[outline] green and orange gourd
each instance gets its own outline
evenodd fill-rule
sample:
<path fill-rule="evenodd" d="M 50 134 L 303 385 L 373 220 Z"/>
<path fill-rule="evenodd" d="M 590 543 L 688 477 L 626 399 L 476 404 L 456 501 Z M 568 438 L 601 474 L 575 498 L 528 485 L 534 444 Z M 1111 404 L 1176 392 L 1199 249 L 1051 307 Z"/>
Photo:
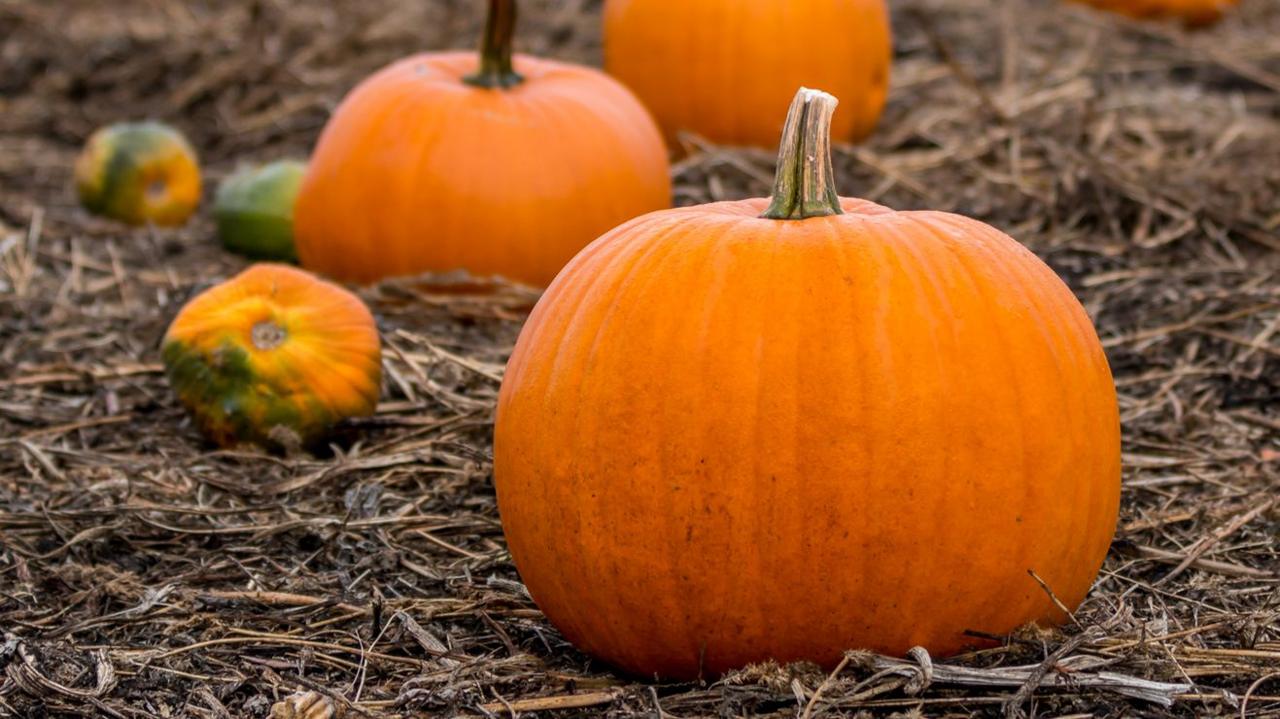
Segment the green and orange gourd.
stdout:
<path fill-rule="evenodd" d="M 670 139 L 687 130 L 720 144 L 773 147 L 781 131 L 789 101 L 797 86 L 823 87 L 844 100 L 841 115 L 833 120 L 833 136 L 842 141 L 856 141 L 872 133 L 887 96 L 892 51 L 889 14 L 884 0 L 702 0 L 679 2 L 668 0 L 607 0 L 604 9 L 604 68 L 628 86 L 649 107 Z"/>
<path fill-rule="evenodd" d="M 899 655 L 918 644 L 942 656 L 981 642 L 965 630 L 1001 634 L 1030 622 L 1060 623 L 1066 616 L 1030 573 L 1042 579 L 1068 609 L 1080 604 L 1100 568 L 1115 528 L 1121 484 L 1117 399 L 1106 358 L 1087 314 L 1056 273 L 1016 241 L 982 222 L 943 212 L 900 212 L 863 200 L 836 197 L 828 144 L 834 97 L 803 89 L 789 110 L 773 196 L 650 213 L 604 234 L 569 263 L 538 302 L 516 344 L 500 391 L 495 432 L 495 485 L 509 550 L 532 598 L 569 640 L 591 654 L 637 675 L 688 679 L 767 659 L 836 663 L 848 648 Z"/>
<path fill-rule="evenodd" d="M 283 262 L 297 262 L 292 226 L 293 208 L 306 167 L 305 163 L 294 160 L 280 160 L 265 165 L 243 168 L 222 182 L 215 196 L 213 212 L 220 240 L 225 248 L 232 252 L 255 259 Z"/>
<path fill-rule="evenodd" d="M 349 291 L 293 267 L 268 263 L 255 265 L 233 278 L 198 295 L 182 308 L 164 336 L 162 354 L 170 385 L 205 437 L 221 447 L 254 444 L 273 449 L 307 448 L 322 439 L 340 419 L 373 414 L 380 390 L 380 341 L 373 318 L 365 305 Z"/>
<path fill-rule="evenodd" d="M 75 186 L 82 205 L 91 212 L 134 225 L 153 224 L 163 226 L 182 225 L 199 205 L 202 189 L 201 173 L 195 151 L 182 134 L 172 127 L 157 122 L 115 123 L 95 131 L 88 140 L 75 164 Z"/>
<path fill-rule="evenodd" d="M 662 137 L 647 111 L 622 84 L 591 68 L 512 53 L 516 0 L 493 0 L 479 58 L 472 52 L 426 53 L 398 61 L 362 82 L 343 101 L 324 130 L 313 155 L 295 207 L 296 244 L 302 266 L 345 280 L 367 282 L 390 276 L 465 270 L 475 276 L 498 276 L 544 286 L 575 253 L 602 232 L 624 220 L 671 204 L 668 165 Z"/>

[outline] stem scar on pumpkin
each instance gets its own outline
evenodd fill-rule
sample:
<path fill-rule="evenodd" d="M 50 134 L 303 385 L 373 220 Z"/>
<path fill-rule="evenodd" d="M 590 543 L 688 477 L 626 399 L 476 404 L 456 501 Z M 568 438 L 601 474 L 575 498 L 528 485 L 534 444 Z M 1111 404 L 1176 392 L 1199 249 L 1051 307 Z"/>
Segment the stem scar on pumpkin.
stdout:
<path fill-rule="evenodd" d="M 151 180 L 146 189 L 146 196 L 150 201 L 157 202 L 163 200 L 168 193 L 168 187 L 167 178 L 162 176 Z"/>
<path fill-rule="evenodd" d="M 258 322 L 252 326 L 250 333 L 252 343 L 256 349 L 263 351 L 271 350 L 282 344 L 287 338 L 287 331 L 273 320 L 269 319 Z"/>
<path fill-rule="evenodd" d="M 797 220 L 843 214 L 835 186 L 830 147 L 831 120 L 838 101 L 835 97 L 822 91 L 801 87 L 792 101 L 784 127 L 780 145 L 774 186 L 770 205 L 760 217 L 778 220 Z"/>

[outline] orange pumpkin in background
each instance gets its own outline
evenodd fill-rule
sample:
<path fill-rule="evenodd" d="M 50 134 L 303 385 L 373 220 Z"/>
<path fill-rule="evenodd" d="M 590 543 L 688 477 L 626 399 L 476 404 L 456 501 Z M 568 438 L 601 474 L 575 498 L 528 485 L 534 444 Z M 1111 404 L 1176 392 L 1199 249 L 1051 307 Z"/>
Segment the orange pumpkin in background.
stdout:
<path fill-rule="evenodd" d="M 342 418 L 373 414 L 377 404 L 381 372 L 380 341 L 372 315 L 360 299 L 344 289 L 290 266 L 261 263 L 195 297 L 180 311 L 165 335 L 162 352 L 170 384 L 204 436 L 224 448 L 248 442 L 271 448 L 308 446 L 320 440 Z"/>
<path fill-rule="evenodd" d="M 1238 0 L 1076 0 L 1080 2 L 1101 9 L 1137 19 L 1174 19 L 1179 20 L 1189 27 L 1201 27 L 1211 25 L 1219 21 L 1225 12 L 1238 4 Z"/>
<path fill-rule="evenodd" d="M 1030 621 L 1059 622 L 1065 617 L 1030 574 L 1033 570 L 1069 608 L 1081 602 L 1100 568 L 1116 525 L 1120 486 L 1120 439 L 1116 394 L 1104 352 L 1084 308 L 1052 270 L 1015 240 L 982 222 L 943 212 L 899 212 L 862 200 L 836 197 L 826 136 L 835 98 L 804 89 L 787 120 L 774 196 L 650 213 L 606 234 L 576 257 L 544 293 L 518 339 L 500 392 L 495 433 L 495 481 L 502 522 L 513 559 L 533 599 L 570 642 L 636 675 L 689 679 L 768 659 L 836 663 L 847 649 L 864 648 L 898 656 L 917 644 L 941 656 L 978 642 L 964 631 L 1004 633 Z"/>
<path fill-rule="evenodd" d="M 833 120 L 833 134 L 838 140 L 855 141 L 871 133 L 886 101 L 892 53 L 889 16 L 884 0 L 613 0 L 607 0 L 604 11 L 604 54 L 606 70 L 632 89 L 654 114 L 669 138 L 687 130 L 720 144 L 774 147 L 782 128 L 788 103 L 797 86 L 824 87 L 843 100 L 842 114 Z"/>
<path fill-rule="evenodd" d="M 577 251 L 618 222 L 670 205 L 669 169 L 662 137 L 649 114 L 625 87 L 595 69 L 511 53 L 515 0 L 492 0 L 481 54 L 458 52 L 420 54 L 392 64 L 358 85 L 337 109 L 319 140 L 295 207 L 295 238 L 301 265 L 337 278 L 365 282 L 392 276 L 463 269 L 476 276 L 498 276 L 544 286 Z"/>

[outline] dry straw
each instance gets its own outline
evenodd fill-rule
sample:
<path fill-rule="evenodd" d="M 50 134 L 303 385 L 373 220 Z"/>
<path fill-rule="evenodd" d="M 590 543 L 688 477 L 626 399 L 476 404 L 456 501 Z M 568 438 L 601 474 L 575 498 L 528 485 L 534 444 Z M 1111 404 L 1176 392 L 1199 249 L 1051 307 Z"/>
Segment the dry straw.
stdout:
<path fill-rule="evenodd" d="M 848 716 L 1280 716 L 1280 120 L 1280 5 L 1251 1 L 1220 27 L 1193 37 L 1172 26 L 1137 24 L 1046 0 L 893 0 L 897 55 L 890 106 L 878 134 L 863 147 L 838 147 L 835 168 L 840 189 L 894 206 L 957 210 L 1000 226 L 1030 245 L 1069 281 L 1096 320 L 1117 376 L 1125 433 L 1125 492 L 1116 543 L 1095 589 L 1072 625 L 1060 632 L 1021 632 L 996 648 L 949 661 L 853 656 L 834 674 L 809 667 L 755 667 L 717 683 L 654 687 L 616 678 L 569 648 L 529 602 L 504 550 L 490 483 L 489 426 L 501 368 L 533 293 L 510 287 L 487 299 L 397 283 L 366 291 L 386 336 L 387 387 L 381 414 L 351 426 L 333 458 L 274 458 L 202 448 L 159 374 L 157 341 L 182 300 L 238 265 L 217 250 L 207 218 L 179 231 L 130 231 L 73 208 L 66 173 L 79 143 L 95 125 L 127 115 L 172 119 L 191 135 L 216 178 L 240 160 L 304 153 L 341 92 L 380 64 L 419 48 L 469 44 L 478 30 L 480 3 L 344 0 L 328 3 L 68 0 L 0 4 L 0 514 L 0 716 L 261 717 L 298 690 L 315 692 L 351 718 L 456 713 L 507 717 L 557 708 L 557 717 Z M 675 168 L 679 203 L 767 194 L 773 151 L 731 151 L 686 139 L 692 154 Z M 598 2 L 529 1 L 523 5 L 522 49 L 574 59 L 598 60 Z"/>

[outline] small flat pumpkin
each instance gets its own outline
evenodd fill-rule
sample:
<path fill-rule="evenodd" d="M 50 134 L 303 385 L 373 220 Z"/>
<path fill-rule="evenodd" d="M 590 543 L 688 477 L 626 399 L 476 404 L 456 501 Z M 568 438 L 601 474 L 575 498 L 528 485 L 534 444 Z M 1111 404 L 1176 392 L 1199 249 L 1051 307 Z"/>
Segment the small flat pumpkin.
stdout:
<path fill-rule="evenodd" d="M 166 226 L 182 225 L 197 208 L 201 197 L 202 181 L 196 153 L 182 134 L 172 127 L 156 122 L 114 124 L 98 130 L 91 135 L 75 165 L 75 184 L 81 203 L 91 212 L 134 225 L 151 223 Z"/>
<path fill-rule="evenodd" d="M 162 352 L 170 384 L 202 433 L 221 447 L 252 443 L 271 448 L 305 446 L 320 440 L 342 418 L 372 414 L 376 406 L 380 384 L 380 343 L 374 320 L 364 303 L 349 291 L 295 268 L 276 264 L 259 264 L 195 297 L 179 313 L 164 337 Z"/>

